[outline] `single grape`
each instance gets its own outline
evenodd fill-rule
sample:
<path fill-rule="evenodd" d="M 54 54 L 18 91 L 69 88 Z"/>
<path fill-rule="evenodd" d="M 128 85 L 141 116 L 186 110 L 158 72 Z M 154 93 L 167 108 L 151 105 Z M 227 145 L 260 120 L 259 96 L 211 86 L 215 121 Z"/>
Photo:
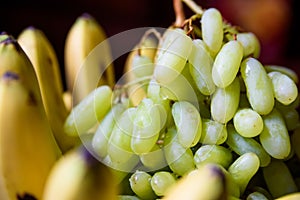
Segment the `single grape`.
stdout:
<path fill-rule="evenodd" d="M 156 196 L 151 186 L 151 175 L 146 172 L 137 170 L 139 171 L 134 172 L 130 178 L 129 180 L 131 188 L 136 195 L 141 198 L 147 200 L 152 200 L 156 198 Z"/>
<path fill-rule="evenodd" d="M 244 137 L 254 137 L 260 134 L 263 129 L 263 120 L 261 116 L 255 111 L 250 108 L 244 108 L 239 110 L 238 110 L 234 116 L 233 121 L 234 126 L 237 132 L 243 136 Z"/>
<path fill-rule="evenodd" d="M 209 163 L 217 164 L 222 166 L 225 168 L 227 168 L 231 163 L 233 158 L 230 150 L 222 146 L 216 145 L 203 145 L 195 152 L 194 157 L 194 161 L 196 165 L 198 168 L 202 165 Z"/>
<path fill-rule="evenodd" d="M 228 171 L 230 173 L 234 180 L 239 186 L 241 194 L 243 194 L 251 178 L 255 175 L 258 170 L 260 166 L 260 162 L 258 156 L 254 153 L 251 152 L 243 154 L 239 157 L 229 166 Z"/>
<path fill-rule="evenodd" d="M 164 196 L 166 192 L 172 185 L 176 183 L 176 179 L 174 175 L 169 172 L 165 171 L 159 171 L 154 174 L 151 179 L 151 186 L 153 190 L 157 196 Z"/>
<path fill-rule="evenodd" d="M 173 104 L 172 109 L 172 114 L 176 127 L 178 140 L 182 146 L 187 148 L 190 147 L 195 146 L 199 141 L 201 136 L 202 128 L 202 122 L 199 111 L 190 103 L 185 101 L 178 101 Z"/>
<path fill-rule="evenodd" d="M 277 100 L 281 103 L 285 105 L 291 104 L 296 99 L 298 95 L 298 91 L 297 86 L 293 80 L 286 75 L 282 73 L 273 71 L 275 72 L 269 72 L 268 75 L 271 79 L 273 87 L 274 95 Z"/>
<path fill-rule="evenodd" d="M 202 94 L 206 95 L 210 95 L 214 92 L 216 87 L 213 81 L 212 76 L 212 72 L 213 60 L 209 53 L 205 48 L 203 41 L 199 39 L 195 39 L 194 41 L 193 39 L 193 46 L 192 51 L 189 57 L 188 62 L 190 63 L 189 68 L 190 73 L 197 87 Z"/>
<path fill-rule="evenodd" d="M 225 142 L 227 138 L 227 130 L 225 125 L 219 122 L 209 119 L 204 119 L 203 117 L 202 122 L 202 130 L 201 137 L 199 142 L 203 144 L 215 144 L 219 145 Z"/>
<path fill-rule="evenodd" d="M 241 74 L 243 79 L 245 83 L 247 94 L 248 99 L 251 106 L 255 111 L 262 115 L 265 115 L 271 112 L 274 106 L 274 97 L 272 83 L 269 77 L 268 76 L 266 71 L 262 65 L 257 59 L 253 58 L 246 58 L 242 63 L 240 69 Z"/>
<path fill-rule="evenodd" d="M 259 134 L 259 139 L 264 149 L 273 157 L 279 159 L 283 159 L 289 156 L 291 150 L 290 137 L 283 118 L 279 112 L 274 108 L 271 113 L 265 116 L 263 116 L 264 126 L 264 127 L 263 131 Z"/>
<path fill-rule="evenodd" d="M 214 62 L 212 69 L 212 75 L 213 81 L 215 85 L 221 88 L 224 88 L 228 86 L 233 82 L 237 75 L 243 56 L 243 48 L 239 41 L 235 41 L 237 40 L 232 40 L 223 45 L 220 51 L 217 55 Z"/>
<path fill-rule="evenodd" d="M 208 8 L 210 9 L 205 10 L 202 16 L 201 21 L 201 27 L 203 40 L 207 46 L 208 46 L 213 56 L 217 54 L 221 47 L 223 42 L 223 21 L 221 13 L 217 9 L 213 8 Z"/>
<path fill-rule="evenodd" d="M 211 113 L 212 117 L 214 120 L 224 124 L 231 120 L 233 117 L 238 108 L 239 104 L 240 94 L 240 87 L 238 78 L 236 78 L 230 85 L 225 88 L 217 88 L 211 99 L 211 106 L 210 104 L 211 109 Z"/>

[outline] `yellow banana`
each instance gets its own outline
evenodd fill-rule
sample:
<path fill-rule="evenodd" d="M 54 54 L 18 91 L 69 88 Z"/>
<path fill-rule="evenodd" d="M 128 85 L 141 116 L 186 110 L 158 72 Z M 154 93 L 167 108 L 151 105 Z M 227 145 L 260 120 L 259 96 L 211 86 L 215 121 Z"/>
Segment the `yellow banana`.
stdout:
<path fill-rule="evenodd" d="M 98 22 L 91 16 L 87 14 L 84 14 L 77 19 L 68 32 L 65 44 L 65 70 L 68 90 L 73 93 L 73 104 L 76 104 L 99 85 L 108 85 L 113 88 L 115 81 L 114 69 L 112 63 L 112 58 L 108 41 L 106 41 L 106 34 Z M 102 48 L 97 49 L 96 54 L 90 54 L 100 42 Z M 86 59 L 89 54 L 90 56 Z"/>
<path fill-rule="evenodd" d="M 82 147 L 74 149 L 65 154 L 55 165 L 52 170 L 47 181 L 44 192 L 43 200 L 90 200 L 88 199 L 99 200 L 101 199 L 106 200 L 117 200 L 117 187 L 114 179 L 108 167 L 101 163 L 97 160 L 82 146 Z"/>
<path fill-rule="evenodd" d="M 46 113 L 49 121 L 56 140 L 63 153 L 76 146 L 80 144 L 80 140 L 79 137 L 72 137 L 68 135 L 64 132 L 63 125 L 66 118 L 67 118 L 68 112 L 65 106 L 63 98 L 63 88 L 59 66 L 55 52 L 50 42 L 42 31 L 33 27 L 28 27 L 22 31 L 18 38 L 19 43 L 29 58 L 32 63 L 35 70 L 37 76 Z"/>
<path fill-rule="evenodd" d="M 0 186 L 0 191 L 1 199 L 17 200 L 22 199 L 41 199 L 46 179 L 52 167 L 61 154 L 60 150 L 54 138 L 43 106 L 38 83 L 33 67 L 28 58 L 15 39 L 10 37 L 0 42 L 0 114 L 0 177 L 1 181 Z"/>
<path fill-rule="evenodd" d="M 222 170 L 219 166 L 212 164 L 206 164 L 195 170 L 191 172 L 186 176 L 180 179 L 168 190 L 166 195 L 162 200 L 180 200 L 184 199 L 193 200 L 209 200 L 207 199 L 213 200 L 226 199 L 226 185 L 225 175 Z"/>

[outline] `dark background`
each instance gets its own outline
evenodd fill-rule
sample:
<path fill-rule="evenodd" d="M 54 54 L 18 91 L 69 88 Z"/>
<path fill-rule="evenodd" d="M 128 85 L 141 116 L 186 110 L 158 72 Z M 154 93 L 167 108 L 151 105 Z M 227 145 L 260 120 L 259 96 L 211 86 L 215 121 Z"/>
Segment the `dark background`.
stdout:
<path fill-rule="evenodd" d="M 25 28 L 29 26 L 34 26 L 42 30 L 46 35 L 52 44 L 57 54 L 62 72 L 64 76 L 63 59 L 64 43 L 68 31 L 78 16 L 86 12 L 92 15 L 101 25 L 109 36 L 119 33 L 128 29 L 147 26 L 164 27 L 168 27 L 175 19 L 172 4 L 172 0 L 111 0 L 107 1 L 99 0 L 87 0 L 83 1 L 75 0 L 46 0 L 42 1 L 32 0 L 9 0 L 1 3 L 0 18 L 0 32 L 4 31 L 16 37 Z M 299 0 L 194 0 L 204 8 L 215 7 L 219 8 L 225 18 L 233 24 L 239 25 L 250 31 L 256 33 L 262 44 L 262 53 L 260 59 L 264 64 L 274 64 L 283 65 L 295 70 L 300 76 L 300 31 Z M 115 65 L 118 77 L 122 74 L 125 56 L 116 61 Z M 187 18 L 193 13 L 185 6 L 184 6 Z"/>

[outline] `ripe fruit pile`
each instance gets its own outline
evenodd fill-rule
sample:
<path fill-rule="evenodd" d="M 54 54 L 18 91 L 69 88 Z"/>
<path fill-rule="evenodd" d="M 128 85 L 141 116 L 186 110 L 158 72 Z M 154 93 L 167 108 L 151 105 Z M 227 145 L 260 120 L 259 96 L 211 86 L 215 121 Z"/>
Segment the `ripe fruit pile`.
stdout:
<path fill-rule="evenodd" d="M 66 41 L 66 78 L 68 82 L 68 91 L 63 95 L 57 61 L 51 45 L 41 31 L 33 28 L 26 29 L 17 40 L 6 34 L 0 35 L 0 92 L 3 96 L 0 111 L 0 199 L 43 199 L 47 200 L 102 199 L 163 199 L 167 200 L 186 199 L 204 200 L 211 199 L 300 199 L 300 133 L 298 107 L 299 103 L 297 75 L 288 68 L 271 65 L 265 66 L 259 60 L 260 44 L 255 35 L 228 24 L 217 9 L 211 8 L 203 10 L 191 1 L 183 0 L 197 13 L 188 19 L 182 19 L 179 1 L 173 1 L 177 17 L 176 22 L 162 33 L 154 29 L 149 29 L 136 47 L 129 55 L 125 67 L 123 84 L 115 84 L 114 74 L 109 47 L 98 59 L 89 59 L 88 53 L 106 38 L 100 26 L 89 16 L 85 15 L 79 18 L 71 29 Z M 70 108 L 66 99 L 71 94 L 74 106 Z M 92 76 L 101 78 L 96 85 Z M 99 68 L 99 63 L 107 65 L 106 69 Z"/>

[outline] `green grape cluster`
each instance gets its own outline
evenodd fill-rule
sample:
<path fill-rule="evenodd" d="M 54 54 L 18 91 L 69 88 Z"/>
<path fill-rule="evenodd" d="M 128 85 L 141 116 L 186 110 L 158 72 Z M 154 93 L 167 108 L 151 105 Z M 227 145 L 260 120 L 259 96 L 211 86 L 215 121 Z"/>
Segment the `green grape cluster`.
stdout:
<path fill-rule="evenodd" d="M 183 176 L 207 163 L 217 164 L 223 169 L 228 181 L 228 194 L 231 198 L 260 199 L 276 198 L 289 193 L 299 191 L 300 173 L 294 166 L 299 166 L 300 150 L 299 116 L 297 110 L 299 103 L 297 84 L 297 75 L 289 69 L 281 66 L 265 66 L 259 61 L 260 43 L 252 32 L 244 32 L 224 21 L 220 12 L 213 7 L 190 18 L 188 25 L 181 27 L 169 27 L 159 39 L 159 43 L 153 48 L 155 52 L 153 58 L 143 51 L 143 45 L 139 54 L 133 58 L 131 71 L 133 80 L 114 90 L 113 98 L 117 99 L 106 112 L 93 136 L 92 143 L 93 151 L 100 160 L 112 168 L 120 178 L 120 199 L 163 199 L 165 192 Z M 132 104 L 133 97 L 120 95 L 141 79 L 142 98 L 136 105 Z"/>

